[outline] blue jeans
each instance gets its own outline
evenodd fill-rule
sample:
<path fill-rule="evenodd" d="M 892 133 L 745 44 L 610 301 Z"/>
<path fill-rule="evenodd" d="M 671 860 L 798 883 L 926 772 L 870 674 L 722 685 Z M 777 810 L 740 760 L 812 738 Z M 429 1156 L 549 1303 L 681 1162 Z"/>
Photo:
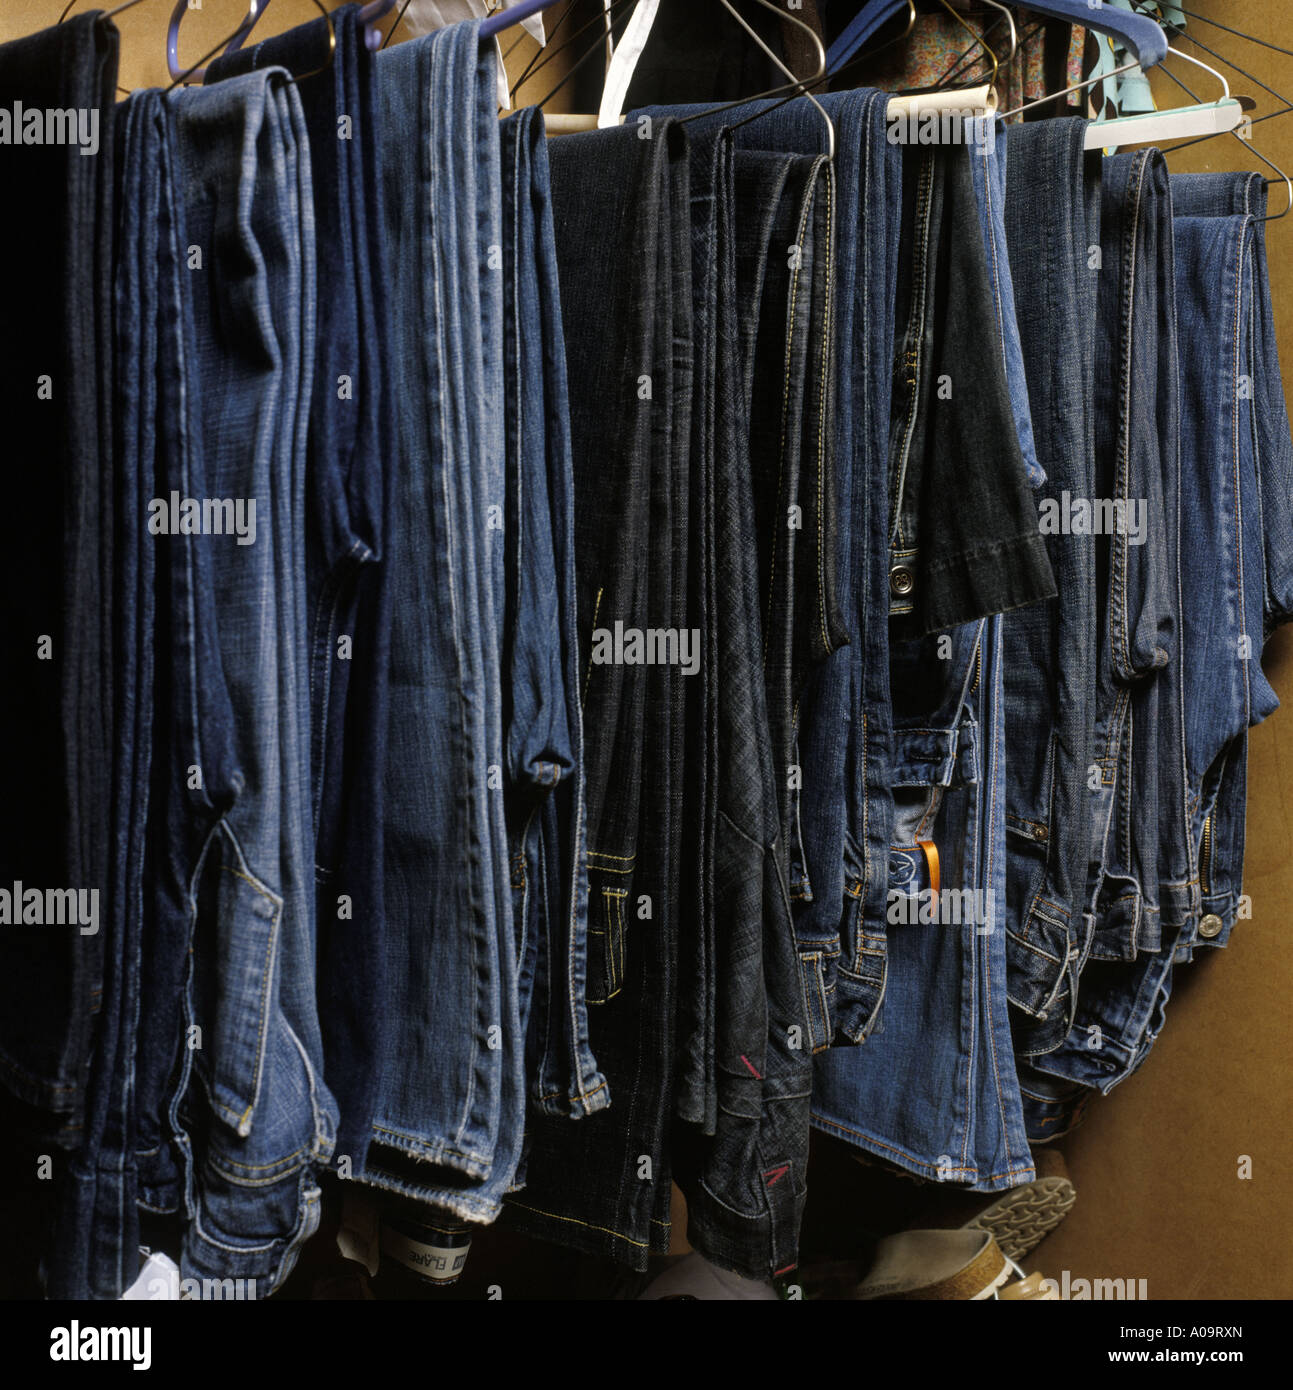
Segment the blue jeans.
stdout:
<path fill-rule="evenodd" d="M 812 1120 L 819 1129 L 920 1175 L 988 1192 L 1026 1183 L 1034 1176 L 1013 1062 L 1005 986 L 1005 737 L 1000 616 L 952 630 L 950 661 L 934 660 L 946 683 L 923 728 L 899 729 L 895 774 L 898 802 L 889 868 L 890 901 L 884 1005 L 878 1026 L 860 1049 L 832 1049 L 816 1060 Z M 930 863 L 939 863 L 939 909 L 923 916 L 904 901 L 935 889 Z M 938 861 L 922 846 L 933 842 Z"/>
<path fill-rule="evenodd" d="M 188 243 L 203 249 L 203 269 L 178 272 L 191 298 L 191 432 L 174 454 L 175 483 L 184 496 L 256 501 L 256 537 L 182 534 L 153 538 L 166 555 L 170 578 L 167 662 L 174 713 L 165 787 L 160 787 L 155 910 L 168 947 L 145 983 L 145 998 L 176 967 L 175 941 L 185 947 L 179 1030 L 154 1036 L 150 1067 L 176 1069 L 144 1200 L 185 1209 L 181 1274 L 199 1278 L 254 1278 L 263 1297 L 284 1279 L 320 1217 L 316 1171 L 333 1153 L 338 1110 L 322 1078 L 322 1045 L 316 1009 L 307 632 L 303 549 L 307 420 L 314 361 L 314 228 L 307 138 L 297 90 L 276 69 L 172 96 Z"/>
<path fill-rule="evenodd" d="M 1105 1094 L 1144 1062 L 1163 1026 L 1175 965 L 1189 959 L 1197 945 L 1225 943 L 1241 909 L 1247 729 L 1272 713 L 1278 703 L 1259 666 L 1264 635 L 1288 616 L 1290 439 L 1275 350 L 1259 218 L 1265 211 L 1265 193 L 1259 175 L 1171 175 L 1181 401 L 1190 403 L 1180 432 L 1180 634 L 1184 721 L 1183 813 L 1175 822 L 1188 839 L 1173 852 L 1191 866 L 1186 892 L 1164 897 L 1162 938 L 1128 962 L 1089 962 L 1083 973 L 1078 1023 L 1065 1049 L 1037 1063 L 1055 1076 Z M 1071 1119 L 1062 1113 L 1051 1126 L 1061 1130 Z"/>
<path fill-rule="evenodd" d="M 1059 592 L 1055 600 L 1004 616 L 1006 719 L 1012 755 L 1007 766 L 1007 941 L 1009 984 L 1017 1049 L 1024 1058 L 1058 1046 L 1068 1031 L 1076 1001 L 1078 965 L 1085 951 L 1084 901 L 1090 845 L 1091 806 L 1086 786 L 1095 700 L 1096 648 L 1095 556 L 1088 538 L 1059 534 L 1045 537 Z M 1005 223 L 1037 457 L 1046 478 L 1038 502 L 1058 502 L 1064 492 L 1090 499 L 1094 475 L 1093 437 L 1094 343 L 1097 273 L 1089 263 L 1089 247 L 1098 244 L 1099 187 L 1083 149 L 1084 120 L 1057 119 L 1010 127 L 1006 138 L 1011 174 L 1006 193 Z"/>
<path fill-rule="evenodd" d="M 511 1124 L 521 1105 L 523 1036 L 518 1016 L 517 969 L 505 822 L 500 672 L 504 547 L 497 523 L 506 500 L 502 422 L 502 242 L 498 131 L 491 55 L 482 54 L 473 22 L 385 51 L 379 60 L 386 235 L 392 272 L 394 390 L 399 428 L 393 460 L 395 528 L 387 552 L 393 593 L 385 811 L 386 930 L 392 1009 L 369 1148 L 362 1167 L 364 1181 L 477 1221 L 492 1220 L 513 1177 L 519 1138 Z"/>
<path fill-rule="evenodd" d="M 380 219 L 381 150 L 376 103 L 377 62 L 366 46 L 357 4 L 332 13 L 336 49 L 328 66 L 318 73 L 320 54 L 327 51 L 326 21 L 314 21 L 212 62 L 206 84 L 258 68 L 280 65 L 295 74 L 308 127 L 316 222 L 315 248 L 320 285 L 317 343 L 308 437 L 306 543 L 312 790 L 318 906 L 320 1015 L 329 1085 L 341 1109 L 336 1155 L 360 1165 L 369 1139 L 388 1003 L 384 957 L 383 800 L 390 623 L 389 566 L 382 563 L 391 525 L 387 470 L 393 431 L 385 246 Z M 339 138 L 341 118 L 349 119 L 348 138 Z"/>

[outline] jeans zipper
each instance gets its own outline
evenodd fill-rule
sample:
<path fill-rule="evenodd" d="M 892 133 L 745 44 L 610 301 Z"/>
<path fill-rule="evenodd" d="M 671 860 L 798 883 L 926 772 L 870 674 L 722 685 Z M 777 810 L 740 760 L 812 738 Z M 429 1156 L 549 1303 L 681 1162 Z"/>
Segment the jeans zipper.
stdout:
<path fill-rule="evenodd" d="M 1211 891 L 1210 878 L 1210 866 L 1212 854 L 1212 817 L 1210 813 L 1205 819 L 1203 830 L 1200 860 L 1200 878 L 1202 891 L 1206 894 Z"/>

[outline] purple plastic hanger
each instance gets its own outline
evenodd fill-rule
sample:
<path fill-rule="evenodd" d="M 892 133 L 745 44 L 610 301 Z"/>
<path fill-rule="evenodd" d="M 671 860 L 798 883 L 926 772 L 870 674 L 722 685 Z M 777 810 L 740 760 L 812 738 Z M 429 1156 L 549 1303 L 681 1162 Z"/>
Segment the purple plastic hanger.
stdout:
<path fill-rule="evenodd" d="M 520 0 L 520 2 L 508 8 L 499 10 L 481 23 L 479 33 L 482 39 L 489 38 L 555 3 L 557 0 Z"/>
<path fill-rule="evenodd" d="M 187 8 L 187 0 L 177 0 L 168 25 L 167 36 L 167 66 L 172 78 L 178 80 L 182 77 L 196 81 L 205 80 L 206 69 L 188 71 L 181 66 L 178 59 L 178 39 L 180 23 Z M 373 0 L 360 11 L 359 18 L 365 25 L 365 42 L 368 49 L 373 52 L 381 45 L 383 36 L 376 23 L 388 14 L 397 0 Z M 222 51 L 226 54 L 239 50 L 260 18 L 268 8 L 272 0 L 250 0 L 249 12 L 230 41 Z"/>

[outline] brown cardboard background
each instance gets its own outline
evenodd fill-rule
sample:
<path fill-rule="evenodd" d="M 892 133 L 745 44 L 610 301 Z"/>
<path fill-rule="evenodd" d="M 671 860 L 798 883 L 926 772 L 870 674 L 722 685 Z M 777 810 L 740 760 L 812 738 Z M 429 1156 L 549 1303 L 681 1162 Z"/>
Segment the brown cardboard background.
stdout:
<path fill-rule="evenodd" d="M 1289 904 L 1293 896 L 1293 713 L 1286 707 L 1251 733 L 1245 891 L 1252 897 L 1253 920 L 1239 923 L 1228 947 L 1180 970 L 1162 1037 L 1144 1067 L 1108 1097 L 1091 1105 L 1086 1121 L 1062 1145 L 1079 1193 L 1074 1213 L 1036 1252 L 1031 1264 L 1052 1276 L 1146 1279 L 1149 1298 L 1293 1297 L 1293 1185 L 1290 1181 L 1290 1102 L 1293 1089 L 1293 955 L 1289 949 Z M 1182 0 L 1187 10 L 1293 50 L 1293 7 L 1284 0 Z M 1190 35 L 1293 99 L 1293 57 L 1266 50 L 1187 15 Z M 1286 386 L 1293 378 L 1293 215 L 1267 226 L 1273 296 Z M 1265 168 L 1230 136 L 1168 155 L 1173 172 Z M 1253 125 L 1253 145 L 1283 169 L 1293 171 L 1292 114 Z M 1293 634 L 1283 630 L 1272 641 L 1263 665 L 1282 701 L 1293 702 Z M 1234 91 L 1257 98 L 1256 118 L 1283 104 L 1197 46 L 1182 40 L 1182 50 L 1224 71 Z M 1205 101 L 1220 95 L 1214 78 L 1170 57 L 1169 65 Z M 1174 82 L 1154 80 L 1160 107 L 1189 100 Z M 1272 213 L 1287 206 L 1283 185 L 1270 188 Z M 1252 1158 L 1252 1180 L 1237 1178 L 1240 1155 Z"/>
<path fill-rule="evenodd" d="M 1166 1029 L 1147 1065 L 1108 1098 L 1091 1106 L 1086 1122 L 1063 1144 L 1080 1194 L 1075 1212 L 1028 1263 L 1051 1276 L 1146 1279 L 1150 1298 L 1293 1297 L 1293 1184 L 1289 1161 L 1293 1034 L 1293 961 L 1287 910 L 1293 897 L 1293 714 L 1284 710 L 1252 733 L 1245 888 L 1253 900 L 1253 919 L 1236 929 L 1231 946 L 1181 970 Z M 172 0 L 147 0 L 117 18 L 122 35 L 121 85 L 167 84 L 163 40 Z M 1283 0 L 1184 0 L 1187 10 L 1293 49 L 1293 5 Z M 1293 96 L 1293 60 L 1191 18 L 1191 33 L 1283 94 Z M 1267 228 L 1281 359 L 1293 381 L 1293 216 Z M 204 0 L 203 9 L 186 16 L 181 55 L 191 62 L 237 21 L 245 0 Z M 1263 167 L 1228 136 L 1169 156 L 1176 171 Z M 65 0 L 2 0 L 0 43 L 55 22 Z M 1293 170 L 1292 115 L 1254 126 L 1254 145 L 1283 168 Z M 1265 667 L 1280 697 L 1293 700 L 1293 637 L 1281 632 L 1269 647 Z M 275 0 L 257 32 L 276 32 L 318 14 L 310 0 Z M 1274 98 L 1228 69 L 1233 89 L 1258 98 L 1256 117 L 1279 108 Z M 1189 64 L 1176 63 L 1181 78 L 1210 100 L 1215 83 Z M 1185 97 L 1171 81 L 1155 80 L 1161 104 L 1176 104 Z M 529 91 L 531 101 L 546 92 L 562 68 L 555 63 Z M 532 49 L 527 38 L 507 64 L 514 77 Z M 1237 1178 L 1239 1156 L 1252 1159 L 1252 1179 Z M 1274 188 L 1271 210 L 1283 208 L 1286 194 Z M 1185 51 L 1218 65 L 1207 53 L 1186 43 Z"/>

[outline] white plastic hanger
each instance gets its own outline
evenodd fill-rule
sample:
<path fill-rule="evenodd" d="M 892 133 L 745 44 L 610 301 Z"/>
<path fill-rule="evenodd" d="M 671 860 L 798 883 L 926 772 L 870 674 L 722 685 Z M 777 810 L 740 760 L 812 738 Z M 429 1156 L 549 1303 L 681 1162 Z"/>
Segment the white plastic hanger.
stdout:
<path fill-rule="evenodd" d="M 1228 83 L 1221 73 L 1203 62 L 1175 49 L 1170 49 L 1171 56 L 1191 63 L 1214 75 L 1223 86 L 1224 98 L 1212 103 L 1198 103 L 1162 111 L 1138 114 L 1089 124 L 1085 140 L 1085 149 L 1120 148 L 1127 145 L 1158 144 L 1169 141 L 1219 134 L 1237 129 L 1244 120 L 1244 107 L 1231 95 Z"/>

